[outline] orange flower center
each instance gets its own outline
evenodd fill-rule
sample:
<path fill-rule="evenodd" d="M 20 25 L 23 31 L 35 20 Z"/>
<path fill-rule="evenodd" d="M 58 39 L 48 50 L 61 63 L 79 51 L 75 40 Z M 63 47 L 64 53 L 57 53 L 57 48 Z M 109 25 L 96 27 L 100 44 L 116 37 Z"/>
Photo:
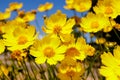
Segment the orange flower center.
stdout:
<path fill-rule="evenodd" d="M 44 52 L 44 55 L 49 58 L 54 56 L 55 54 L 54 50 L 52 50 L 54 49 L 50 47 L 46 47 L 43 52 Z"/>
<path fill-rule="evenodd" d="M 68 49 L 67 50 L 65 55 L 68 56 L 75 57 L 73 56 L 78 56 L 79 54 L 79 52 L 76 48 L 72 47 Z"/>
<path fill-rule="evenodd" d="M 20 50 L 16 50 L 12 52 L 14 53 L 11 54 L 11 56 L 13 59 L 21 60 L 22 59 L 21 55 L 21 51 Z"/>
<path fill-rule="evenodd" d="M 55 26 L 53 31 L 55 34 L 59 34 L 61 30 L 62 30 L 60 26 Z"/>
<path fill-rule="evenodd" d="M 106 6 L 105 14 L 112 14 L 113 13 L 113 9 L 109 6 L 107 8 Z"/>
<path fill-rule="evenodd" d="M 20 36 L 18 39 L 18 44 L 21 45 L 25 44 L 28 40 L 27 39 L 25 36 Z"/>
<path fill-rule="evenodd" d="M 76 73 L 72 70 L 69 71 L 68 70 L 66 74 L 70 77 L 73 77 L 75 74 Z"/>
<path fill-rule="evenodd" d="M 94 28 L 98 28 L 99 26 L 99 25 L 98 21 L 94 21 L 91 23 L 91 27 Z"/>

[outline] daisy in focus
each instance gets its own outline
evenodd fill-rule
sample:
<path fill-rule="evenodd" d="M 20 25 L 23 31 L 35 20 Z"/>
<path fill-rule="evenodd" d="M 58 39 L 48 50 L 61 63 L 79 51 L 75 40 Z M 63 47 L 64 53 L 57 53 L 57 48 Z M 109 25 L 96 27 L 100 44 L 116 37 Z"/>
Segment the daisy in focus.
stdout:
<path fill-rule="evenodd" d="M 30 50 L 30 54 L 35 57 L 36 57 L 35 60 L 36 63 L 41 64 L 45 63 L 46 62 L 51 65 L 54 65 L 58 63 L 56 62 L 63 60 L 64 58 L 64 53 L 66 49 L 66 46 L 61 45 L 60 47 L 61 42 L 59 38 L 58 37 L 54 37 L 54 38 L 50 36 L 47 36 L 43 37 L 43 39 L 39 40 L 38 41 L 37 39 L 33 45 Z"/>

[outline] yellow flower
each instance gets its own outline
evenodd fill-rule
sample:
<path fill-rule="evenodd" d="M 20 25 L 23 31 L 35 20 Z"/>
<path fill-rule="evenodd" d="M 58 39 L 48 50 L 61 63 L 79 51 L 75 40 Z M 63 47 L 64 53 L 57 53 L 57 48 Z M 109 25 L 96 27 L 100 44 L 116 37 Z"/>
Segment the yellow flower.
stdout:
<path fill-rule="evenodd" d="M 4 13 L 0 12 L 0 20 L 4 20 L 10 18 L 11 14 L 11 13 L 9 9 L 6 9 L 6 11 Z"/>
<path fill-rule="evenodd" d="M 4 40 L 0 39 L 0 55 L 3 51 L 4 53 L 5 47 Z"/>
<path fill-rule="evenodd" d="M 18 10 L 22 8 L 23 4 L 21 3 L 13 2 L 9 4 L 9 7 L 11 11 Z"/>
<path fill-rule="evenodd" d="M 17 12 L 20 14 L 14 19 L 18 22 L 29 22 L 35 20 L 36 17 L 36 13 L 31 11 L 32 12 L 28 12 L 21 11 Z"/>
<path fill-rule="evenodd" d="M 52 3 L 47 2 L 44 4 L 40 4 L 39 8 L 38 6 L 38 11 L 42 12 L 52 9 L 53 5 Z"/>
<path fill-rule="evenodd" d="M 66 4 L 67 5 L 63 7 L 66 9 L 71 10 L 75 10 L 79 12 L 83 12 L 87 11 L 91 8 L 92 2 L 91 0 L 65 0 Z"/>
<path fill-rule="evenodd" d="M 63 34 L 61 38 L 62 44 L 62 45 L 66 45 L 66 46 L 75 42 L 75 39 L 73 34 L 64 34 L 64 36 Z"/>
<path fill-rule="evenodd" d="M 118 43 L 114 42 L 108 42 L 108 40 L 105 44 L 105 46 L 110 47 L 112 47 L 116 45 Z"/>
<path fill-rule="evenodd" d="M 46 62 L 50 64 L 50 65 L 57 64 L 57 62 L 63 60 L 64 58 L 64 53 L 66 49 L 66 47 L 64 46 L 60 46 L 61 43 L 59 38 L 57 36 L 56 38 L 54 37 L 55 38 L 48 36 L 44 36 L 42 40 L 39 40 L 35 41 L 35 42 L 31 48 L 30 50 L 30 54 L 36 57 L 35 59 L 36 63 L 41 64 L 45 63 Z"/>
<path fill-rule="evenodd" d="M 1 36 L 4 32 L 5 23 L 4 22 L 0 22 L 0 34 Z"/>
<path fill-rule="evenodd" d="M 45 19 L 44 24 L 45 22 L 45 27 L 43 27 L 44 32 L 47 33 L 48 33 L 54 36 L 54 35 L 58 35 L 61 36 L 61 34 L 70 34 L 72 32 L 72 28 L 75 23 L 74 19 L 68 19 L 67 21 L 67 17 L 65 13 L 64 15 L 59 9 L 55 14 L 53 14 L 48 18 Z"/>
<path fill-rule="evenodd" d="M 112 0 L 112 3 L 111 3 L 115 9 L 117 14 L 119 14 L 120 16 L 120 10 L 119 12 L 120 8 L 120 7 L 119 3 L 120 5 L 120 0 Z"/>
<path fill-rule="evenodd" d="M 6 24 L 5 29 L 6 30 L 4 35 L 3 36 L 5 39 L 5 45 L 10 47 L 7 48 L 10 50 L 14 50 L 27 48 L 34 43 L 34 39 L 35 39 L 37 35 L 35 33 L 36 29 L 35 31 L 35 27 L 30 25 L 31 26 L 26 25 L 22 23 L 17 23 L 19 24 L 16 23 L 11 23 L 13 22 Z"/>
<path fill-rule="evenodd" d="M 118 23 L 116 23 L 116 25 L 114 27 L 119 30 L 120 30 L 120 24 Z"/>
<path fill-rule="evenodd" d="M 106 41 L 106 39 L 102 37 L 101 38 L 97 38 L 96 41 L 97 44 L 104 44 Z"/>
<path fill-rule="evenodd" d="M 105 66 L 101 66 L 100 70 L 99 70 L 101 75 L 105 76 L 107 80 L 119 80 L 120 78 L 120 52 L 119 54 L 120 50 L 119 52 L 120 46 L 116 46 L 118 47 L 114 49 L 113 54 L 112 56 L 112 53 L 108 52 L 109 53 L 105 53 L 101 55 L 102 62 L 104 65 Z"/>
<path fill-rule="evenodd" d="M 59 79 L 60 77 L 60 80 L 72 80 L 70 79 L 75 80 L 80 80 L 81 78 L 80 77 L 84 72 L 84 68 L 82 64 L 82 63 L 76 61 L 70 58 L 65 58 L 61 63 L 58 69 L 59 71 L 58 75 L 57 75 Z"/>
<path fill-rule="evenodd" d="M 75 59 L 76 61 L 76 59 L 80 60 L 84 60 L 86 58 L 87 54 L 85 53 L 86 45 L 85 39 L 82 37 L 78 38 L 78 39 L 76 43 L 74 42 L 68 45 L 67 49 L 65 53 L 65 57 L 69 57 Z"/>
<path fill-rule="evenodd" d="M 27 52 L 26 52 L 22 50 L 15 50 L 13 51 L 12 51 L 11 55 L 12 59 L 17 59 L 19 61 L 23 60 L 23 57 L 24 59 L 27 55 Z"/>
<path fill-rule="evenodd" d="M 91 8 L 92 2 L 91 0 L 75 0 L 74 6 L 75 10 L 79 12 L 83 12 L 87 11 Z"/>
<path fill-rule="evenodd" d="M 72 10 L 74 9 L 74 6 L 75 0 L 65 0 L 66 5 L 64 7 L 65 9 Z"/>
<path fill-rule="evenodd" d="M 114 26 L 115 28 L 116 22 L 112 19 L 110 17 L 109 22 L 110 20 L 110 25 L 108 25 L 108 26 L 103 28 L 103 32 L 110 32 L 113 28 Z"/>
<path fill-rule="evenodd" d="M 22 18 L 26 21 L 24 22 L 31 21 L 35 20 L 36 16 L 35 17 L 35 13 L 31 12 L 26 12 L 24 17 Z"/>
<path fill-rule="evenodd" d="M 120 9 L 119 7 L 118 9 L 120 1 L 118 0 L 99 0 L 97 4 L 98 5 L 93 8 L 96 14 L 101 13 L 108 17 L 115 18 L 120 14 L 119 8 Z"/>
<path fill-rule="evenodd" d="M 119 60 L 120 60 L 120 46 L 118 46 L 113 50 L 114 56 L 115 58 Z"/>
<path fill-rule="evenodd" d="M 86 44 L 88 45 L 86 45 L 84 50 L 88 57 L 89 56 L 93 56 L 95 53 L 95 48 L 90 45 Z"/>
<path fill-rule="evenodd" d="M 108 26 L 110 26 L 110 23 L 108 18 L 104 17 L 104 15 L 100 14 L 87 13 L 89 14 L 87 16 L 82 18 L 80 23 L 81 27 L 82 30 L 83 28 L 83 31 L 88 32 L 94 32 L 94 33 L 99 31 Z"/>

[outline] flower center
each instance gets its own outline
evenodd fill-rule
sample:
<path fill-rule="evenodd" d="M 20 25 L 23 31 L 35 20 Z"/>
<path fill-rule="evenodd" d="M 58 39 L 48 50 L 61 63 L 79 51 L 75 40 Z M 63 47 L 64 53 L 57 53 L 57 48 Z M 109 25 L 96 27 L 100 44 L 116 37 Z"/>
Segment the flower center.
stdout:
<path fill-rule="evenodd" d="M 112 8 L 108 6 L 107 8 L 106 6 L 105 14 L 112 14 L 113 13 L 113 9 Z"/>
<path fill-rule="evenodd" d="M 76 73 L 72 70 L 69 71 L 68 70 L 66 74 L 71 77 L 73 77 L 75 74 Z"/>
<path fill-rule="evenodd" d="M 28 40 L 27 39 L 25 36 L 20 36 L 18 39 L 18 44 L 21 45 L 25 44 Z"/>
<path fill-rule="evenodd" d="M 98 28 L 99 26 L 99 25 L 98 21 L 94 21 L 91 23 L 91 27 L 94 28 Z"/>
<path fill-rule="evenodd" d="M 49 58 L 54 56 L 55 54 L 54 50 L 52 50 L 54 49 L 50 47 L 46 47 L 43 52 L 44 52 L 44 55 Z"/>
<path fill-rule="evenodd" d="M 75 57 L 73 56 L 78 56 L 79 54 L 79 52 L 76 48 L 72 47 L 68 49 L 67 50 L 65 55 L 68 56 Z"/>
<path fill-rule="evenodd" d="M 21 51 L 20 50 L 16 50 L 12 52 L 14 53 L 11 54 L 11 56 L 13 59 L 21 60 L 22 56 L 21 58 Z"/>
<path fill-rule="evenodd" d="M 62 30 L 60 26 L 55 26 L 53 31 L 55 34 L 59 34 L 61 30 Z"/>

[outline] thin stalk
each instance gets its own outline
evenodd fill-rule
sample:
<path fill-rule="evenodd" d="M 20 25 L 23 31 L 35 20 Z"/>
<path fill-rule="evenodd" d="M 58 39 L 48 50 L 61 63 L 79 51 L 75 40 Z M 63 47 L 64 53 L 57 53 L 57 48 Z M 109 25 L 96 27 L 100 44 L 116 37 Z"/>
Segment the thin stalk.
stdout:
<path fill-rule="evenodd" d="M 17 63 L 18 67 L 21 67 L 22 64 L 22 68 L 24 68 L 24 66 L 21 61 L 21 65 L 19 63 L 18 64 L 18 60 Z M 23 71 L 21 73 L 20 71 L 20 76 L 21 80 L 24 78 L 21 76 L 25 74 L 27 76 Z M 24 69 L 22 69 L 22 70 L 23 70 Z"/>
<path fill-rule="evenodd" d="M 4 55 L 5 65 L 8 67 L 9 66 L 7 62 L 7 52 L 6 51 Z"/>
<path fill-rule="evenodd" d="M 35 64 L 37 63 L 33 61 L 33 62 L 39 70 L 42 78 L 43 80 L 47 80 L 47 79 L 44 73 L 43 66 L 42 68 L 41 64 L 39 68 L 38 64 Z M 33 59 L 29 54 L 30 59 L 33 60 Z"/>
<path fill-rule="evenodd" d="M 118 38 L 120 41 L 120 37 L 114 28 L 113 29 L 113 30 L 115 34 Z M 112 27 L 112 24 L 110 20 L 110 19 L 109 17 L 109 21 Z"/>
<path fill-rule="evenodd" d="M 120 41 L 120 37 L 114 28 L 113 29 L 113 30 L 115 34 L 118 38 Z"/>
<path fill-rule="evenodd" d="M 12 61 L 12 66 L 13 72 L 15 77 L 13 78 L 16 78 L 16 74 L 14 68 L 14 64 L 16 67 L 16 63 L 15 65 L 13 58 Z"/>
<path fill-rule="evenodd" d="M 22 63 L 24 67 L 25 68 L 29 78 L 31 80 L 31 78 L 29 72 L 29 71 L 26 64 L 24 60 L 23 61 Z"/>
<path fill-rule="evenodd" d="M 48 18 L 49 14 L 48 16 L 48 10 L 46 10 L 45 13 Z"/>
<path fill-rule="evenodd" d="M 37 80 L 37 78 L 32 66 L 31 62 L 28 63 L 30 63 L 30 67 L 36 80 Z"/>

